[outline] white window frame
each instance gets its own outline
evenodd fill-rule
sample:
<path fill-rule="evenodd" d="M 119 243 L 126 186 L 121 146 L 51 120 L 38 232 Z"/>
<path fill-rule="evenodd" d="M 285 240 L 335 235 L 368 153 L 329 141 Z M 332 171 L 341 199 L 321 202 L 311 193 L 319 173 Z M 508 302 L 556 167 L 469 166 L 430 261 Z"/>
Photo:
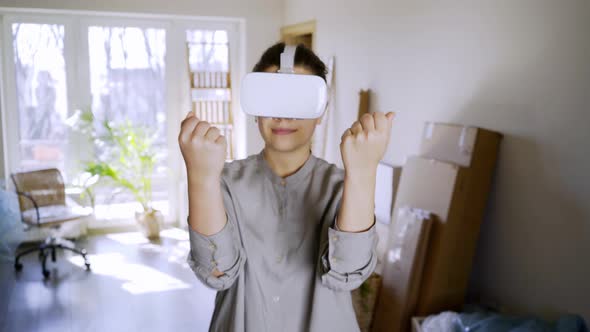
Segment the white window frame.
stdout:
<path fill-rule="evenodd" d="M 168 187 L 169 209 L 168 222 L 184 225 L 188 212 L 188 203 L 186 183 L 186 173 L 177 142 L 179 124 L 190 108 L 189 91 L 189 83 L 186 54 L 185 30 L 190 29 L 217 30 L 222 29 L 228 31 L 230 47 L 230 63 L 232 86 L 232 111 L 234 115 L 234 126 L 235 154 L 236 158 L 246 157 L 246 117 L 238 106 L 239 80 L 245 73 L 245 20 L 241 18 L 232 18 L 188 16 L 86 11 L 10 8 L 0 7 L 0 47 L 4 60 L 1 64 L 1 101 L 0 105 L 4 151 L 4 177 L 8 179 L 11 171 L 16 170 L 20 162 L 19 139 L 19 117 L 16 111 L 8 111 L 17 109 L 17 94 L 14 82 L 15 72 L 11 24 L 18 22 L 49 24 L 61 24 L 65 26 L 64 55 L 66 62 L 66 71 L 68 114 L 72 114 L 76 109 L 85 107 L 91 103 L 89 56 L 87 29 L 91 25 L 108 26 L 131 26 L 166 29 L 165 77 L 166 81 L 166 125 L 168 156 L 167 163 L 170 179 Z M 110 220 L 104 227 L 119 226 L 133 222 L 128 220 Z M 68 146 L 68 155 L 83 149 L 71 140 Z M 66 169 L 71 169 L 73 165 L 74 159 L 69 157 L 66 161 Z"/>
<path fill-rule="evenodd" d="M 17 169 L 20 161 L 19 136 L 19 115 L 15 112 L 9 112 L 8 110 L 18 110 L 15 75 L 14 52 L 11 27 L 13 23 L 52 24 L 59 24 L 64 26 L 65 31 L 71 30 L 73 19 L 71 18 L 54 16 L 46 17 L 35 15 L 16 14 L 18 15 L 3 15 L 2 24 L 2 28 L 3 74 L 3 90 L 2 110 L 6 110 L 3 114 L 3 125 L 2 129 L 4 134 L 5 156 L 7 168 L 5 178 L 9 179 L 9 171 Z M 75 104 L 74 98 L 75 94 L 70 83 L 74 81 L 76 68 L 74 63 L 67 61 L 73 59 L 73 51 L 76 46 L 77 38 L 67 32 L 64 36 L 64 51 L 63 55 L 65 60 L 68 116 Z"/>

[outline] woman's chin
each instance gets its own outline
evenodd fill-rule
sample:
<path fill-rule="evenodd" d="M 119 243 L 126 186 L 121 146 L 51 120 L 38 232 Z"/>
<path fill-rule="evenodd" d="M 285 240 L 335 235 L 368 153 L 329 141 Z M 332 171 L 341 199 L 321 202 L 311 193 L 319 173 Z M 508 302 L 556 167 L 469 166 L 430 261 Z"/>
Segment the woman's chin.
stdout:
<path fill-rule="evenodd" d="M 271 149 L 277 152 L 291 152 L 297 150 L 297 149 L 299 145 L 294 142 L 290 142 L 281 141 L 277 142 L 271 142 L 271 144 L 266 145 Z"/>

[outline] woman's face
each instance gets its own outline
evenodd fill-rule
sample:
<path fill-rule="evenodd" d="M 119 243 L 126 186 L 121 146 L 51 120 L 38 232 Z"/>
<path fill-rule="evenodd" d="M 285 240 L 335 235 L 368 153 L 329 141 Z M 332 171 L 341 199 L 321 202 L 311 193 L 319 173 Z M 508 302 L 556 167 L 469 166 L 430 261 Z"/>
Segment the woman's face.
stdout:
<path fill-rule="evenodd" d="M 321 118 L 313 119 L 292 119 L 263 117 L 257 117 L 258 127 L 262 137 L 265 142 L 266 147 L 279 152 L 290 152 L 310 146 L 312 137 L 316 126 L 321 123 Z M 294 70 L 296 74 L 314 74 L 305 67 L 295 66 Z M 276 72 L 279 68 L 275 66 L 268 69 L 267 72 Z"/>

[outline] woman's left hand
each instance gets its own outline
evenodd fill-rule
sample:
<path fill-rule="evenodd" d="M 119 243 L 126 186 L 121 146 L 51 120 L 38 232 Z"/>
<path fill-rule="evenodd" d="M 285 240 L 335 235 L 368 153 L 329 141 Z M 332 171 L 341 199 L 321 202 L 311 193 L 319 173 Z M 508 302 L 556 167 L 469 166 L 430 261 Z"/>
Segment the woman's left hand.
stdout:
<path fill-rule="evenodd" d="M 389 141 L 394 114 L 393 112 L 385 113 L 381 112 L 365 113 L 361 119 L 353 123 L 351 127 L 344 132 L 341 139 L 340 149 L 345 170 L 347 174 L 365 173 L 368 171 L 371 173 L 375 172 L 378 164 L 384 155 Z"/>

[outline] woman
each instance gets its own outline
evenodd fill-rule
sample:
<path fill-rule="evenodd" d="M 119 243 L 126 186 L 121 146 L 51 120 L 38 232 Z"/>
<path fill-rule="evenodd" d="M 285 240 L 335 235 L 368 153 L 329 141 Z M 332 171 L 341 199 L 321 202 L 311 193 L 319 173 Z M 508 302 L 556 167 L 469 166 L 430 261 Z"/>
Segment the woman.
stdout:
<path fill-rule="evenodd" d="M 298 120 L 275 118 L 257 118 L 258 127 L 265 144 L 263 151 L 246 159 L 225 163 L 226 141 L 217 128 L 199 119 L 191 112 L 182 123 L 179 142 L 188 173 L 190 255 L 188 260 L 198 279 L 211 288 L 218 290 L 210 331 L 359 331 L 349 293 L 369 277 L 376 265 L 376 238 L 373 214 L 376 168 L 386 149 L 389 138 L 393 114 L 373 113 L 365 115 L 342 134 L 340 148 L 345 171 L 310 154 L 313 131 L 322 118 Z M 326 67 L 312 51 L 299 44 L 295 56 L 295 74 L 317 75 L 325 79 Z M 280 57 L 285 45 L 280 43 L 268 48 L 253 70 L 261 72 L 275 72 L 279 69 Z"/>

